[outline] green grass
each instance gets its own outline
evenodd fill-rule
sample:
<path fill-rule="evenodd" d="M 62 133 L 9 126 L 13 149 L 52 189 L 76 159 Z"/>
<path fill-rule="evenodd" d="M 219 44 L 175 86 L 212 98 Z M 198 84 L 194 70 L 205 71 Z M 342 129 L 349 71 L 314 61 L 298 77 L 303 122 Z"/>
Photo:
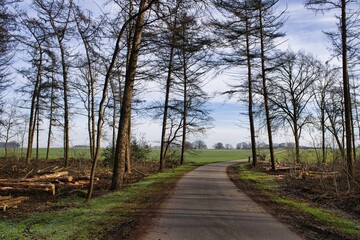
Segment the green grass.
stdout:
<path fill-rule="evenodd" d="M 319 163 L 317 162 L 322 162 L 322 150 L 320 149 L 301 149 L 300 152 L 300 157 L 301 163 L 310 164 Z M 287 162 L 294 163 L 295 161 L 295 150 L 293 149 L 286 149 L 276 154 L 276 159 L 280 162 Z M 333 162 L 334 160 L 341 159 L 339 150 L 327 150 L 326 153 L 326 162 Z"/>
<path fill-rule="evenodd" d="M 70 158 L 79 159 L 89 159 L 90 157 L 90 153 L 88 148 L 71 148 L 69 154 L 70 154 Z M 54 159 L 63 158 L 64 154 L 64 152 L 63 148 L 51 148 L 49 152 L 49 159 Z M 19 158 L 27 156 L 26 155 L 26 149 L 20 150 L 22 149 L 8 149 L 8 154 L 9 158 L 14 156 Z M 46 157 L 46 148 L 39 148 L 39 158 L 41 159 L 45 159 Z M 2 148 L 0 148 L 0 157 L 4 157 L 5 155 L 5 150 Z M 36 149 L 33 149 L 32 154 L 32 158 L 35 158 L 36 154 Z"/>
<path fill-rule="evenodd" d="M 250 150 L 222 150 L 208 149 L 204 150 L 191 150 L 193 151 L 187 153 L 186 158 L 187 161 L 193 162 L 199 164 L 200 164 L 223 161 L 235 160 L 248 158 L 248 157 L 252 155 Z"/>
<path fill-rule="evenodd" d="M 141 211 L 154 202 L 148 201 L 150 199 L 155 199 L 158 192 L 165 188 L 167 188 L 174 183 L 179 176 L 195 167 L 193 166 L 183 166 L 181 167 L 151 176 L 125 190 L 109 194 L 92 200 L 87 204 L 79 202 L 71 204 L 77 206 L 66 210 L 38 213 L 33 214 L 27 219 L 18 221 L 6 219 L 0 219 L 0 239 L 47 239 L 51 240 L 70 239 L 101 239 L 111 230 L 122 223 L 125 223 L 129 217 Z M 70 201 L 72 199 L 65 199 L 64 204 Z"/>
<path fill-rule="evenodd" d="M 265 173 L 254 171 L 248 168 L 246 164 L 240 164 L 239 168 L 240 172 L 239 177 L 245 183 L 250 186 L 259 190 L 268 197 L 274 201 L 280 204 L 288 206 L 296 210 L 308 215 L 322 223 L 327 226 L 337 230 L 339 232 L 356 238 L 360 238 L 360 221 L 352 221 L 344 218 L 326 210 L 318 207 L 312 206 L 310 204 L 294 199 L 281 196 L 277 191 L 280 186 L 276 180 L 274 175 L 270 175 Z"/>
<path fill-rule="evenodd" d="M 191 150 L 186 152 L 185 158 L 185 162 L 187 163 L 204 164 L 208 163 L 225 161 L 243 159 L 249 159 L 247 158 L 251 156 L 251 150 L 238 150 L 232 149 L 228 150 L 208 149 L 198 149 L 194 150 Z M 150 159 L 154 160 L 158 160 L 160 155 L 160 149 L 152 149 L 151 153 L 150 154 Z M 264 150 L 260 150 L 259 149 L 258 154 L 266 153 L 269 151 Z"/>

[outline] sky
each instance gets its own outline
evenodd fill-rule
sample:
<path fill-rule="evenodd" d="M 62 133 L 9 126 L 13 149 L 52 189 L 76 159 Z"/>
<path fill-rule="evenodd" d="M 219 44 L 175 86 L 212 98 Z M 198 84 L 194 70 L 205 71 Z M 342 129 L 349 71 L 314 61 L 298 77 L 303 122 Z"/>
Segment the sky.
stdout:
<path fill-rule="evenodd" d="M 283 29 L 286 34 L 286 42 L 280 47 L 285 50 L 289 48 L 295 51 L 305 51 L 311 53 L 324 62 L 330 59 L 329 49 L 330 46 L 323 32 L 335 28 L 335 23 L 334 16 L 330 14 L 324 15 L 320 13 L 316 13 L 311 10 L 304 8 L 303 0 L 280 0 L 280 5 L 277 10 L 281 11 L 287 7 L 288 20 Z M 250 134 L 248 121 L 248 117 L 240 113 L 246 112 L 246 106 L 235 99 L 229 100 L 223 96 L 216 95 L 212 101 L 211 99 L 212 117 L 214 118 L 213 127 L 205 136 L 192 138 L 188 141 L 193 141 L 199 139 L 204 140 L 209 149 L 216 143 L 221 142 L 224 144 L 231 144 L 234 148 L 238 142 L 250 142 Z M 151 120 L 144 119 L 134 130 L 144 137 L 154 146 L 159 145 L 160 133 L 160 121 L 157 125 Z M 225 72 L 208 83 L 206 90 L 210 93 L 219 92 L 227 90 L 228 88 L 226 83 L 232 80 Z M 289 142 L 293 142 L 293 137 L 289 131 L 280 131 L 274 134 L 274 143 Z M 258 132 L 257 142 L 267 142 L 267 136 L 266 132 Z M 311 138 L 304 131 L 301 144 L 306 145 L 310 145 Z M 146 128 L 146 133 L 141 131 Z"/>
<path fill-rule="evenodd" d="M 224 144 L 230 144 L 235 147 L 237 143 L 244 142 L 250 142 L 248 123 L 248 117 L 240 113 L 246 112 L 246 106 L 235 99 L 230 99 L 215 93 L 228 90 L 227 83 L 233 80 L 231 75 L 224 73 L 214 78 L 205 86 L 205 90 L 215 96 L 210 102 L 210 106 L 214 120 L 212 129 L 208 131 L 206 135 L 193 137 L 187 140 L 192 142 L 199 139 L 203 140 L 210 149 L 215 143 L 220 142 Z M 301 50 L 312 53 L 325 63 L 329 58 L 329 44 L 322 31 L 335 28 L 335 21 L 333 15 L 329 14 L 325 15 L 320 14 L 316 14 L 312 11 L 304 8 L 303 0 L 280 0 L 279 12 L 287 8 L 288 19 L 283 29 L 286 34 L 286 42 L 280 47 L 285 50 L 289 48 L 295 51 Z M 132 131 L 136 138 L 143 138 L 153 146 L 158 146 L 159 144 L 161 129 L 161 122 L 157 121 L 141 116 L 135 116 Z M 78 117 L 76 117 L 72 126 L 73 131 L 71 137 L 71 145 L 88 145 L 88 140 L 85 120 Z M 282 131 L 274 134 L 274 142 L 292 142 L 293 139 L 290 133 L 286 131 Z M 56 147 L 61 147 L 62 134 L 58 133 L 54 136 L 57 140 L 52 144 Z M 266 132 L 259 132 L 257 142 L 267 142 Z M 307 144 L 306 136 L 301 144 Z M 45 146 L 45 142 L 41 142 L 41 145 Z M 109 145 L 106 142 L 102 145 Z"/>

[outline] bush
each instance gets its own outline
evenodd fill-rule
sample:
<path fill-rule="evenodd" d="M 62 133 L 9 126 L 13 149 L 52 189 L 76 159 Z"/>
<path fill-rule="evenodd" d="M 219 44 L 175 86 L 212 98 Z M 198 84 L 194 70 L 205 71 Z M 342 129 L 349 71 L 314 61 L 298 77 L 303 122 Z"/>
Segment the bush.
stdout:
<path fill-rule="evenodd" d="M 148 159 L 151 151 L 151 147 L 146 141 L 142 139 L 138 140 L 134 138 L 133 138 L 131 142 L 131 158 L 132 162 L 136 162 L 143 161 Z M 113 152 L 113 147 L 111 146 L 107 146 L 104 150 L 103 148 L 102 154 L 103 162 L 102 160 L 103 165 L 108 166 L 113 166 L 113 157 L 114 159 Z"/>

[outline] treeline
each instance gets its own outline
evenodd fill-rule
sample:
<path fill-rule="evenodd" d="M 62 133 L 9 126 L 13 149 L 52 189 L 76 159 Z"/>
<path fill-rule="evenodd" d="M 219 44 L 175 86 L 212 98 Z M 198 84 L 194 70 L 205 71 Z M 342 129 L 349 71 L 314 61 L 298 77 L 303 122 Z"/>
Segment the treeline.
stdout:
<path fill-rule="evenodd" d="M 353 161 L 355 157 L 355 127 L 360 128 L 356 99 L 359 34 L 356 1 L 306 1 L 305 6 L 312 9 L 336 12 L 337 30 L 326 33 L 333 45 L 333 57 L 342 60 L 341 67 L 323 63 L 307 52 L 280 51 L 279 46 L 284 41 L 285 33 L 281 30 L 287 18 L 286 11 L 278 11 L 279 0 L 233 1 L 202 0 L 197 1 L 177 0 L 103 1 L 93 9 L 89 9 L 86 1 L 58 0 L 36 0 L 30 1 L 0 0 L 1 36 L 0 59 L 1 133 L 6 143 L 16 137 L 27 149 L 26 161 L 30 164 L 33 148 L 38 152 L 41 131 L 47 131 L 47 148 L 49 152 L 55 129 L 62 131 L 64 150 L 64 165 L 68 166 L 73 118 L 77 115 L 85 115 L 92 163 L 92 174 L 88 200 L 92 194 L 92 184 L 99 156 L 99 149 L 103 146 L 104 128 L 110 127 L 113 164 L 112 190 L 121 189 L 126 171 L 131 171 L 131 132 L 134 115 L 145 113 L 162 122 L 159 172 L 163 170 L 170 146 L 176 145 L 181 147 L 180 164 L 185 163 L 184 154 L 189 134 L 201 134 L 211 127 L 212 120 L 208 106 L 209 94 L 204 91 L 204 86 L 210 77 L 209 73 L 219 74 L 228 69 L 236 72 L 236 81 L 223 93 L 247 103 L 253 160 L 256 165 L 256 130 L 262 126 L 266 129 L 272 165 L 275 169 L 274 150 L 272 133 L 279 129 L 290 129 L 294 137 L 296 161 L 300 163 L 299 142 L 302 133 L 307 126 L 318 128 L 322 135 L 322 146 L 324 153 L 329 136 L 335 141 L 347 163 L 349 175 L 353 175 Z M 144 99 L 151 90 L 155 89 L 156 101 Z"/>

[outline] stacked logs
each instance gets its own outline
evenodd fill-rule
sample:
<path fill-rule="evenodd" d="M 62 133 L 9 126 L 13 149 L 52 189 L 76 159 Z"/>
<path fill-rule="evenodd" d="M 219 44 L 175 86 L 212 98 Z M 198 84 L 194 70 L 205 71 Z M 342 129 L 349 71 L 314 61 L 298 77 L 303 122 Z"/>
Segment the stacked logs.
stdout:
<path fill-rule="evenodd" d="M 55 195 L 56 186 L 65 185 L 76 188 L 81 188 L 85 185 L 89 184 L 90 177 L 86 176 L 82 176 L 74 177 L 69 175 L 68 171 L 59 171 L 61 172 L 48 173 L 37 176 L 31 178 L 19 179 L 0 179 L 0 193 L 3 191 L 23 191 L 32 190 L 49 192 L 51 195 Z M 94 180 L 99 182 L 99 178 L 96 177 Z"/>

